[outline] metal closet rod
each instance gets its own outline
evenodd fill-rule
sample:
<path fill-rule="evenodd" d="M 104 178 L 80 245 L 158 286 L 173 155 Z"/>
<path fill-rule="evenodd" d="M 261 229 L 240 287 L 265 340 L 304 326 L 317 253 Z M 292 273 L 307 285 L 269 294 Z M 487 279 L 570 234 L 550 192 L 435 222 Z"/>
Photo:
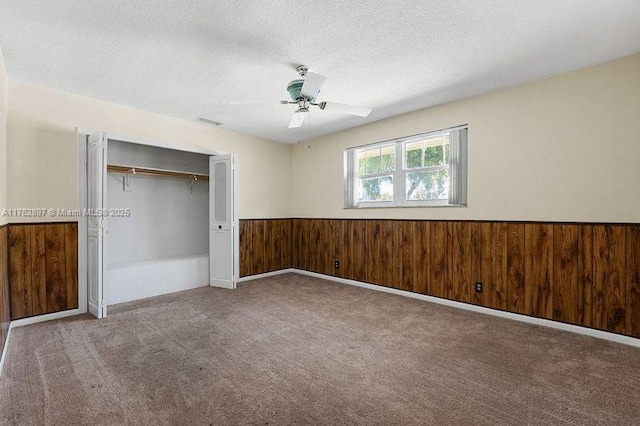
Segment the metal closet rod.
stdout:
<path fill-rule="evenodd" d="M 120 165 L 107 165 L 107 172 L 141 175 L 181 178 L 191 179 L 199 181 L 209 181 L 209 176 L 205 174 L 184 172 L 169 170 L 152 168 L 148 168 Z"/>

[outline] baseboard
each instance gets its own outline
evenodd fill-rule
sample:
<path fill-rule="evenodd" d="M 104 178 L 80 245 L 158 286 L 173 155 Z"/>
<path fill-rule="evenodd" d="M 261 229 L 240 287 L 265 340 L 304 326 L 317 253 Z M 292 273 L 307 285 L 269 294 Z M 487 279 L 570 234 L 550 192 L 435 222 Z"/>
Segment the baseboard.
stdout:
<path fill-rule="evenodd" d="M 77 308 L 78 309 L 73 309 L 64 311 L 30 317 L 11 321 L 10 329 L 17 327 L 34 324 L 42 322 L 49 321 L 82 314 L 86 313 L 88 311 Z"/>
<path fill-rule="evenodd" d="M 523 315 L 450 300 L 372 284 L 362 282 L 298 269 L 292 269 L 291 272 L 345 284 L 421 300 L 437 304 L 508 319 L 589 336 L 610 341 L 640 348 L 640 339 L 613 333 L 565 323 Z"/>
<path fill-rule="evenodd" d="M 5 341 L 1 357 L 0 358 L 0 378 L 2 375 L 3 369 L 7 352 L 8 350 L 9 342 L 11 334 L 11 322 L 7 331 L 7 337 Z"/>
<path fill-rule="evenodd" d="M 243 282 L 259 279 L 269 277 L 283 274 L 287 273 L 298 272 L 299 270 L 291 268 L 284 269 L 258 274 L 242 277 L 237 280 L 238 283 Z"/>

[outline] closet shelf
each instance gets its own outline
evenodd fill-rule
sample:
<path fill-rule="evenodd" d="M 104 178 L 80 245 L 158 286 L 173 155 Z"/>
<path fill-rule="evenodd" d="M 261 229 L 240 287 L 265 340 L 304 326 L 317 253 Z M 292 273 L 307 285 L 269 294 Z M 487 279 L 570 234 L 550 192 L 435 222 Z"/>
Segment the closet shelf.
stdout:
<path fill-rule="evenodd" d="M 191 179 L 201 181 L 209 181 L 209 175 L 198 173 L 193 173 L 178 171 L 152 168 L 107 164 L 107 172 L 127 174 L 143 175 L 165 177 L 170 177 Z"/>

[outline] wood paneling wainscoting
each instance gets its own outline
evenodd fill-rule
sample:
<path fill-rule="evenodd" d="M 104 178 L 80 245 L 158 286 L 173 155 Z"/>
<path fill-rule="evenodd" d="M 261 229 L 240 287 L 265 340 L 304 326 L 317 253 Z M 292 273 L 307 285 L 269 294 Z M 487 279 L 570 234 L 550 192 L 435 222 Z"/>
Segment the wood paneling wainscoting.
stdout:
<path fill-rule="evenodd" d="M 292 219 L 252 219 L 248 220 L 240 220 L 240 277 L 291 268 L 292 235 Z"/>
<path fill-rule="evenodd" d="M 9 224 L 8 231 L 9 266 L 8 270 L 10 289 L 11 311 L 11 319 L 16 319 L 78 308 L 78 259 L 77 222 L 66 223 Z"/>
<path fill-rule="evenodd" d="M 8 275 L 9 266 L 8 255 L 8 225 L 0 226 L 0 323 L 0 353 L 1 355 L 8 336 L 11 318 L 10 311 L 10 297 Z"/>
<path fill-rule="evenodd" d="M 584 326 L 640 338 L 640 224 L 591 224 L 476 221 L 365 220 L 337 219 L 284 219 L 280 220 L 241 220 L 241 277 L 291 267 L 507 311 Z M 475 292 L 475 282 L 483 282 L 483 292 Z M 341 263 L 338 269 L 333 266 L 336 259 Z"/>

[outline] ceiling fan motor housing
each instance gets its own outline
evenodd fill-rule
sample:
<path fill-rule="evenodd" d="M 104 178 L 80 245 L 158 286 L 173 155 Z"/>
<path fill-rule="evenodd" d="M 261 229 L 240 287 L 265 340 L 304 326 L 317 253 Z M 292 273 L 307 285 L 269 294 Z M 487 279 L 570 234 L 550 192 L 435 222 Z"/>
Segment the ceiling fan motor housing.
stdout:
<path fill-rule="evenodd" d="M 305 80 L 301 79 L 297 79 L 290 82 L 287 87 L 287 90 L 291 98 L 294 102 L 306 97 L 301 95 L 301 90 L 303 86 Z M 308 98 L 309 102 L 314 102 L 317 94 L 312 98 Z"/>

